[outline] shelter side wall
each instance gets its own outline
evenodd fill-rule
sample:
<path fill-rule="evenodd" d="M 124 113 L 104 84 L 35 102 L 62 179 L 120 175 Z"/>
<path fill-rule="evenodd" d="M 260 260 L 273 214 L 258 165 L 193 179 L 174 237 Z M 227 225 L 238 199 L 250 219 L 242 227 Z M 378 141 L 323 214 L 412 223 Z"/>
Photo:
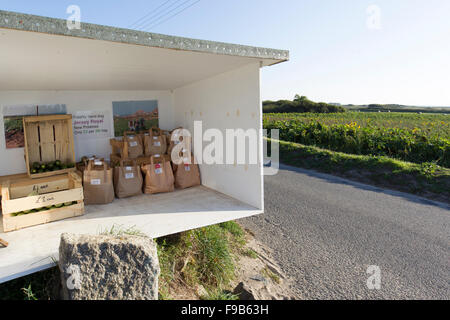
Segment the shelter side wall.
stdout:
<path fill-rule="evenodd" d="M 212 152 L 221 163 L 209 164 L 204 163 L 200 164 L 203 185 L 233 197 L 257 208 L 263 210 L 264 205 L 263 196 L 262 138 L 260 129 L 262 128 L 262 106 L 260 94 L 260 65 L 255 63 L 179 88 L 174 91 L 175 119 L 175 125 L 184 127 L 190 131 L 194 140 L 202 141 L 201 135 L 208 134 L 207 129 L 218 129 L 223 135 L 223 148 L 217 147 L 223 150 L 223 155 Z M 235 153 L 234 162 L 228 162 L 226 149 L 227 141 L 226 129 L 243 129 L 237 136 L 241 138 L 245 137 L 244 131 L 252 129 L 256 132 L 256 149 L 251 147 L 247 138 L 246 146 L 246 164 L 239 164 Z M 206 148 L 212 141 L 203 141 L 201 148 L 194 145 L 194 152 L 197 159 L 205 160 L 204 155 L 209 153 Z M 202 133 L 193 131 L 195 121 L 201 121 Z M 250 154 L 256 155 L 257 162 L 249 165 Z M 235 139 L 235 152 L 237 144 Z"/>

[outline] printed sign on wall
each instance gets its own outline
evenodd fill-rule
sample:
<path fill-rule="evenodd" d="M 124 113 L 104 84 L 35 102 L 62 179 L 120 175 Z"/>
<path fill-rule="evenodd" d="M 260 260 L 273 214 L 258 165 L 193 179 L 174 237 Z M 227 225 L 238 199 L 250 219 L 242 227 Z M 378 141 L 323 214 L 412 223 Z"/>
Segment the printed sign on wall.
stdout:
<path fill-rule="evenodd" d="M 88 139 L 105 138 L 109 138 L 111 134 L 111 115 L 109 111 L 106 110 L 102 111 L 80 111 L 76 112 L 73 116 L 72 122 L 73 126 L 74 138 L 79 139 Z"/>

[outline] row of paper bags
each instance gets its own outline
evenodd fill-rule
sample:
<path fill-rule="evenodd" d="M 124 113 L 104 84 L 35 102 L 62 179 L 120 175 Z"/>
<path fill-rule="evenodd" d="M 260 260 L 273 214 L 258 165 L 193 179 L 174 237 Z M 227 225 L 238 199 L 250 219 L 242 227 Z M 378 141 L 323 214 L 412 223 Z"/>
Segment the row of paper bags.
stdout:
<path fill-rule="evenodd" d="M 143 156 L 150 156 L 158 154 L 165 154 L 170 148 L 170 136 L 163 133 L 161 129 L 157 128 L 151 128 L 148 133 L 144 134 L 138 134 L 131 132 L 125 132 L 123 138 L 124 141 L 127 145 L 127 154 L 124 155 L 125 149 L 121 149 L 121 158 L 127 158 L 134 159 Z"/>
<path fill-rule="evenodd" d="M 201 184 L 200 175 L 198 165 L 194 163 L 193 156 L 191 163 L 185 163 L 178 165 L 172 164 L 167 156 L 161 157 L 151 157 L 150 164 L 139 166 L 133 161 L 125 165 L 123 161 L 120 161 L 120 165 L 112 169 L 104 160 L 90 160 L 87 165 L 83 173 L 84 200 L 85 204 L 106 204 L 112 202 L 117 195 L 118 199 L 140 195 L 143 193 L 148 194 L 171 192 L 176 188 L 183 189 L 199 185 Z"/>

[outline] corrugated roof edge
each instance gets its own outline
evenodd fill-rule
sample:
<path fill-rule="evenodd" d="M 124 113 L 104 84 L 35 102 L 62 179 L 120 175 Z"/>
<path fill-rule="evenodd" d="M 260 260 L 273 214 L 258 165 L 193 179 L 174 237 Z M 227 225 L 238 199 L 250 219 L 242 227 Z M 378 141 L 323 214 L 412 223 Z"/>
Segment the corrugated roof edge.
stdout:
<path fill-rule="evenodd" d="M 237 56 L 255 58 L 275 60 L 273 64 L 289 60 L 289 51 L 283 50 L 248 46 L 203 40 L 186 38 L 113 27 L 86 23 L 81 22 L 81 28 L 70 30 L 67 26 L 66 20 L 0 10 L 0 28 L 20 30 L 58 35 L 70 36 L 89 39 L 115 42 L 168 49 Z"/>

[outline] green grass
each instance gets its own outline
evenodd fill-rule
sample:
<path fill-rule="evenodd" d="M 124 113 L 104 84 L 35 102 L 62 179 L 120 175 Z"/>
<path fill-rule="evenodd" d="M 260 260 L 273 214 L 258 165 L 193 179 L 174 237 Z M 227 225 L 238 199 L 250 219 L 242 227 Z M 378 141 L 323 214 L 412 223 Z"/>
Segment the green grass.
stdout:
<path fill-rule="evenodd" d="M 371 156 L 355 155 L 332 151 L 312 146 L 306 146 L 301 144 L 283 141 L 280 141 L 280 161 L 286 164 L 341 176 L 362 182 L 416 194 L 450 203 L 450 169 L 438 166 L 434 163 L 425 163 L 419 164 L 402 161 L 383 156 Z"/>
<path fill-rule="evenodd" d="M 227 222 L 222 224 L 210 226 L 204 228 L 188 231 L 175 236 L 164 237 L 157 239 L 158 253 L 161 268 L 160 285 L 160 297 L 166 299 L 170 298 L 171 286 L 181 283 L 194 287 L 197 283 L 206 288 L 209 298 L 222 296 L 224 298 L 233 298 L 222 294 L 234 277 L 235 263 L 236 263 L 235 254 L 245 241 L 244 232 L 238 224 L 234 222 Z"/>
<path fill-rule="evenodd" d="M 241 250 L 245 244 L 246 243 L 245 234 L 244 230 L 242 229 L 240 225 L 233 221 L 227 221 L 229 222 L 221 223 L 219 226 L 223 229 L 227 231 L 228 231 L 231 236 L 232 237 L 228 237 L 228 241 L 229 240 L 233 250 Z"/>
<path fill-rule="evenodd" d="M 201 300 L 239 300 L 239 296 L 226 291 L 219 289 L 218 289 L 211 291 L 207 291 L 207 295 L 201 297 Z"/>
<path fill-rule="evenodd" d="M 244 232 L 242 229 L 236 222 L 232 221 L 228 221 L 228 222 L 221 223 L 219 226 L 223 229 L 227 230 L 229 232 L 233 235 L 238 238 L 242 238 L 244 236 Z"/>
<path fill-rule="evenodd" d="M 31 285 L 27 285 L 29 286 L 26 288 L 22 288 L 22 290 L 25 295 L 25 300 L 38 300 L 38 299 L 34 294 L 32 290 Z"/>
<path fill-rule="evenodd" d="M 123 132 L 129 130 L 128 125 L 128 120 L 124 119 L 120 119 L 116 118 L 115 120 L 114 118 L 114 125 L 115 137 L 119 137 L 123 136 Z M 158 119 L 154 119 L 152 120 L 145 120 L 144 125 L 145 125 L 145 129 L 148 130 L 153 127 L 158 127 L 159 125 L 159 121 Z"/>
<path fill-rule="evenodd" d="M 245 256 L 249 257 L 253 259 L 257 259 L 259 257 L 258 253 L 253 250 L 254 249 L 249 248 L 244 250 L 243 249 L 242 254 Z"/>
<path fill-rule="evenodd" d="M 195 267 L 198 278 L 202 283 L 220 287 L 228 284 L 234 275 L 234 265 L 230 248 L 225 232 L 227 231 L 218 226 L 212 226 L 210 227 L 194 231 L 195 237 L 194 235 L 197 253 L 195 257 L 197 264 Z"/>

